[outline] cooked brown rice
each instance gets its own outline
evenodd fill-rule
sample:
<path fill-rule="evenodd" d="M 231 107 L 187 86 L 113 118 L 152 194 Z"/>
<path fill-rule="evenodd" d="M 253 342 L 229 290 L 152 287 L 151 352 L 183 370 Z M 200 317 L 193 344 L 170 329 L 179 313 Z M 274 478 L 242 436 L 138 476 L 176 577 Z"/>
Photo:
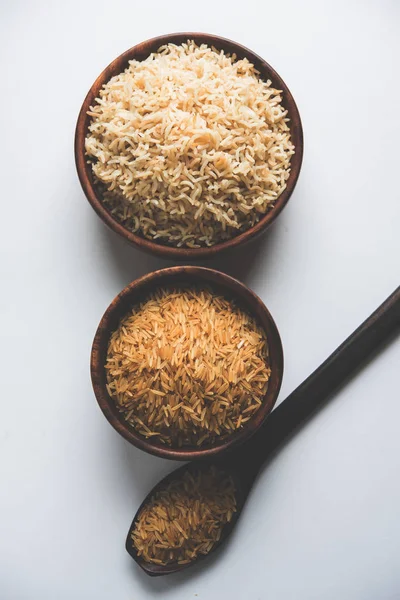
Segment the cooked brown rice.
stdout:
<path fill-rule="evenodd" d="M 205 444 L 240 429 L 259 409 L 267 389 L 270 373 L 266 335 L 255 320 L 229 300 L 206 289 L 189 288 L 185 289 L 161 289 L 151 295 L 128 313 L 110 339 L 106 364 L 108 390 L 124 417 L 134 429 L 147 438 L 154 436 L 166 444 L 176 446 Z"/>
<path fill-rule="evenodd" d="M 85 144 L 99 188 L 105 203 L 116 218 L 128 229 L 145 237 L 168 245 L 192 247 L 210 246 L 230 238 L 254 225 L 271 207 L 285 188 L 290 171 L 290 160 L 294 152 L 288 125 L 287 112 L 282 105 L 281 92 L 273 88 L 270 81 L 262 81 L 257 70 L 246 58 L 241 60 L 203 44 L 199 48 L 192 40 L 179 46 L 168 44 L 142 61 L 132 60 L 124 72 L 111 78 L 103 87 L 88 113 L 92 118 Z"/>
<path fill-rule="evenodd" d="M 213 466 L 206 471 L 200 470 L 191 472 L 187 471 L 179 478 L 172 481 L 163 488 L 159 489 L 141 511 L 130 535 L 138 554 L 147 562 L 163 565 L 171 563 L 186 564 L 202 554 L 207 555 L 220 538 L 224 526 L 230 522 L 236 510 L 235 488 L 232 478 Z"/>

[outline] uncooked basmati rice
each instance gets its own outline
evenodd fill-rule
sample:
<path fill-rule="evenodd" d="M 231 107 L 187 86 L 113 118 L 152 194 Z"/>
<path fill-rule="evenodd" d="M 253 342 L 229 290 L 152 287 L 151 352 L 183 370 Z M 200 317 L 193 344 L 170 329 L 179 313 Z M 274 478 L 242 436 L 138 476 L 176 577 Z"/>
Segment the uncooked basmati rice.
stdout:
<path fill-rule="evenodd" d="M 286 186 L 290 171 L 290 160 L 295 151 L 291 139 L 286 109 L 282 106 L 281 92 L 273 88 L 270 81 L 262 81 L 257 70 L 246 58 L 240 60 L 205 45 L 197 46 L 192 40 L 180 45 L 168 44 L 142 61 L 132 60 L 124 72 L 113 77 L 104 85 L 89 112 L 91 119 L 85 145 L 98 187 L 98 192 L 113 215 L 128 229 L 145 237 L 167 245 L 191 247 L 211 246 L 232 237 L 253 226 L 273 205 Z"/>
<path fill-rule="evenodd" d="M 231 301 L 206 289 L 193 287 L 182 289 L 159 289 L 130 311 L 110 337 L 106 363 L 107 389 L 126 421 L 138 432 L 147 438 L 155 436 L 158 440 L 172 446 L 201 445 L 230 434 L 239 429 L 255 414 L 262 404 L 267 389 L 270 373 L 266 335 L 254 319 Z"/>
<path fill-rule="evenodd" d="M 131 532 L 131 536 L 138 555 L 148 562 L 163 565 L 171 563 L 188 564 L 200 555 L 206 555 L 220 539 L 224 526 L 231 521 L 233 515 L 236 511 L 235 487 L 231 477 L 214 466 L 206 470 L 184 471 L 183 475 L 157 490 L 155 494 L 140 512 Z"/>

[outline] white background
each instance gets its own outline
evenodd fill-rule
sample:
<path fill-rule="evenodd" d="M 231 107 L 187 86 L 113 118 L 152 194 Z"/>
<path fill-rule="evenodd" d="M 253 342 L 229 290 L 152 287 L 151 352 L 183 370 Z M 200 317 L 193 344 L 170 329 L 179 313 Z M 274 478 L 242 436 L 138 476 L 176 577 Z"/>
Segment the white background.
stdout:
<path fill-rule="evenodd" d="M 206 31 L 234 39 L 258 52 L 283 76 L 298 103 L 305 132 L 305 157 L 298 187 L 284 212 L 259 245 L 209 263 L 241 278 L 260 295 L 276 319 L 284 344 L 286 367 L 280 402 L 399 285 L 400 242 L 399 151 L 400 127 L 399 41 L 400 3 L 396 0 L 345 1 L 247 0 L 240 3 L 211 0 L 190 1 L 72 0 L 67 2 L 2 0 L 0 9 L 1 79 L 1 285 L 0 554 L 0 600 L 217 600 L 391 600 L 400 599 L 400 341 L 387 348 L 287 445 L 261 475 L 233 537 L 218 557 L 180 575 L 152 580 L 140 571 L 123 549 L 131 518 L 150 487 L 175 464 L 149 456 L 130 446 L 107 423 L 94 400 L 89 377 L 89 353 L 97 322 L 113 297 L 132 279 L 167 263 L 138 253 L 105 229 L 84 198 L 75 172 L 73 152 L 74 127 L 81 102 L 94 79 L 113 58 L 136 43 L 159 34 L 178 31 Z"/>

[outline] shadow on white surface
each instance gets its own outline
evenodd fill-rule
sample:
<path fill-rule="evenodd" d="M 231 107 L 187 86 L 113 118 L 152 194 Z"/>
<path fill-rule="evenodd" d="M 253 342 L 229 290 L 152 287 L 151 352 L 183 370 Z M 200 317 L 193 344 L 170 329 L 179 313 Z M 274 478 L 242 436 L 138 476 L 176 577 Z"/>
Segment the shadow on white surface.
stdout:
<path fill-rule="evenodd" d="M 100 244 L 105 246 L 112 261 L 116 276 L 120 281 L 121 289 L 135 279 L 155 270 L 175 265 L 183 265 L 190 264 L 212 268 L 222 271 L 236 278 L 250 286 L 253 269 L 262 267 L 264 275 L 268 269 L 267 261 L 273 261 L 274 247 L 280 234 L 279 230 L 282 224 L 274 223 L 266 233 L 243 248 L 235 248 L 219 256 L 202 261 L 187 261 L 175 262 L 150 255 L 136 249 L 98 221 L 98 234 L 101 238 Z"/>

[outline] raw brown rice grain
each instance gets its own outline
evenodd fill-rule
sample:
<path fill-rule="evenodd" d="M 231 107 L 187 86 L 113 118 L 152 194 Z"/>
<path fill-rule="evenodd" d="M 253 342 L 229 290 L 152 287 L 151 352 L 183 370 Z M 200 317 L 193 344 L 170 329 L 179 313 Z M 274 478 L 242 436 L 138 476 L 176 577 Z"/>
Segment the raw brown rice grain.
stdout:
<path fill-rule="evenodd" d="M 202 554 L 208 554 L 215 544 L 220 539 L 223 527 L 230 522 L 236 510 L 235 486 L 231 477 L 213 466 L 206 470 L 185 471 L 183 475 L 159 489 L 141 511 L 131 533 L 132 540 L 139 556 L 148 562 L 163 565 L 172 563 L 187 564 Z"/>
<path fill-rule="evenodd" d="M 156 436 L 163 443 L 177 447 L 192 445 L 202 446 L 236 431 L 259 410 L 266 392 L 270 375 L 267 340 L 264 332 L 252 317 L 229 300 L 204 288 L 168 289 L 154 292 L 127 314 L 110 338 L 106 362 L 107 388 L 127 422 L 138 432 L 146 437 Z"/>

